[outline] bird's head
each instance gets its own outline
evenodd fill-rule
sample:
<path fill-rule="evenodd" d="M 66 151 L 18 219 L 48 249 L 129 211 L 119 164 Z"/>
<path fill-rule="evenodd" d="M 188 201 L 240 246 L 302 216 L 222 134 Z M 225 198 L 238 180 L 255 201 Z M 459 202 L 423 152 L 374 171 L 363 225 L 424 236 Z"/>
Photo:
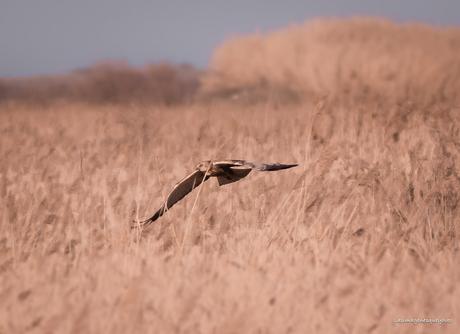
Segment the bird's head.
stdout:
<path fill-rule="evenodd" d="M 196 165 L 196 169 L 200 171 L 205 172 L 209 171 L 210 168 L 212 164 L 212 161 L 208 160 L 205 160 Z"/>

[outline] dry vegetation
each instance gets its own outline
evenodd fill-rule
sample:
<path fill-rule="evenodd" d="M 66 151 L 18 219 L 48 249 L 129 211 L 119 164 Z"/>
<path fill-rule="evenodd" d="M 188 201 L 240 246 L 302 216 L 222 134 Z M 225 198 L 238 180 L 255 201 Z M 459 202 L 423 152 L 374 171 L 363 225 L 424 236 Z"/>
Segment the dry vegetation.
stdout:
<path fill-rule="evenodd" d="M 324 91 L 301 93 L 306 83 L 299 83 L 294 94 L 315 96 L 315 104 L 297 99 L 298 104 L 263 103 L 239 106 L 227 101 L 209 101 L 180 106 L 96 106 L 89 104 L 64 102 L 38 107 L 16 103 L 0 104 L 0 333 L 343 333 L 457 333 L 460 310 L 459 270 L 460 196 L 460 110 L 458 104 L 458 78 L 429 57 L 417 69 L 407 66 L 405 55 L 381 49 L 381 58 L 357 62 L 369 67 L 357 76 L 368 81 L 385 58 L 388 68 L 400 68 L 389 84 L 369 81 L 367 94 L 344 79 L 335 87 L 331 78 L 327 97 L 318 98 Z M 277 173 L 255 173 L 240 182 L 219 188 L 212 180 L 176 206 L 143 234 L 129 229 L 131 219 L 150 215 L 173 185 L 201 159 L 232 158 L 301 163 L 298 168 Z M 347 36 L 371 33 L 359 25 L 373 25 L 367 21 L 341 22 L 348 33 L 334 37 L 330 22 L 299 28 L 265 37 L 267 47 L 271 38 L 291 46 L 290 38 L 301 40 L 301 32 L 318 34 L 317 49 L 334 38 L 344 44 L 350 38 L 350 50 L 362 50 L 362 55 L 377 53 L 366 49 L 390 43 L 395 34 L 384 35 L 379 28 L 411 29 L 377 22 L 375 44 Z M 429 41 L 432 33 L 452 39 L 452 47 L 458 47 L 458 32 L 415 27 L 413 40 Z M 393 324 L 394 319 L 411 318 L 452 318 L 452 324 Z M 214 71 L 205 78 L 204 94 L 222 94 Z M 458 61 L 436 43 L 432 51 L 452 61 L 451 71 L 458 71 Z M 329 70 L 328 58 L 316 54 L 318 73 Z M 227 73 L 235 81 L 241 72 L 234 63 Z M 429 65 L 438 72 L 431 72 L 432 91 L 423 70 Z M 230 42 L 228 58 L 237 57 L 236 42 Z M 397 34 L 402 48 L 418 48 Z M 346 55 L 341 74 L 354 64 Z M 241 82 L 231 90 L 244 91 L 251 85 Z M 263 72 L 276 78 L 277 65 Z M 278 51 L 288 57 L 295 57 L 284 47 Z M 270 84 L 268 98 L 274 97 L 275 86 Z M 448 77 L 450 81 L 441 89 L 438 83 Z M 224 57 L 225 44 L 215 58 Z"/>
<path fill-rule="evenodd" d="M 303 99 L 321 95 L 327 95 L 334 98 L 357 100 L 365 100 L 375 103 L 382 101 L 402 102 L 411 99 L 421 103 L 436 103 L 448 100 L 458 99 L 460 85 L 460 29 L 438 28 L 417 24 L 396 25 L 385 20 L 367 19 L 348 20 L 322 20 L 310 22 L 300 26 L 295 26 L 266 35 L 254 35 L 236 38 L 225 43 L 217 49 L 212 60 L 211 71 L 204 79 L 203 91 L 211 95 L 246 94 L 265 98 L 273 95 L 283 101 L 294 98 Z"/>
<path fill-rule="evenodd" d="M 170 105 L 190 102 L 198 88 L 200 72 L 189 65 L 176 65 L 166 64 L 150 65 L 140 68 L 130 66 L 124 62 L 111 62 L 100 63 L 87 68 L 77 70 L 65 75 L 41 76 L 30 78 L 18 78 L 0 79 L 0 102 L 20 101 L 22 103 L 29 103 L 34 105 L 61 102 L 83 102 L 91 104 L 155 104 Z"/>

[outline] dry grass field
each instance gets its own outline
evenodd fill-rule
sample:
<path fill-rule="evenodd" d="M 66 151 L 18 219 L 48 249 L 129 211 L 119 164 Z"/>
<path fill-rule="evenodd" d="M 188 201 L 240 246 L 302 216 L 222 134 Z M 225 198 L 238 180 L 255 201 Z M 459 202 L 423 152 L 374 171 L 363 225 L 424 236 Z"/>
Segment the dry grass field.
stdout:
<path fill-rule="evenodd" d="M 453 59 L 450 71 L 434 65 L 431 74 L 437 84 L 447 77 L 445 86 L 413 85 L 414 74 L 404 66 L 380 91 L 378 83 L 363 93 L 360 84 L 345 90 L 326 85 L 317 91 L 305 89 L 307 80 L 298 84 L 295 94 L 310 97 L 289 103 L 275 97 L 285 93 L 268 76 L 261 87 L 269 87 L 268 99 L 256 103 L 224 98 L 170 106 L 147 104 L 116 104 L 106 105 L 63 101 L 39 106 L 17 102 L 0 103 L 0 333 L 415 333 L 458 333 L 460 326 L 460 269 L 459 246 L 460 224 L 460 111 L 458 91 L 453 90 L 460 67 L 452 55 L 458 46 L 458 31 L 443 32 L 453 45 L 437 51 L 446 59 Z M 213 180 L 204 184 L 143 232 L 129 229 L 132 220 L 146 217 L 157 209 L 173 184 L 192 170 L 199 160 L 229 158 L 301 164 L 296 168 L 274 173 L 252 173 L 242 181 L 221 187 Z M 243 83 L 232 88 L 219 86 L 219 49 L 203 85 L 204 95 L 221 91 L 243 92 L 256 85 Z M 450 319 L 448 324 L 403 324 L 394 321 L 415 318 Z M 401 59 L 386 57 L 390 68 Z M 379 72 L 365 68 L 361 77 Z M 394 99 L 385 100 L 391 91 L 399 91 Z"/>

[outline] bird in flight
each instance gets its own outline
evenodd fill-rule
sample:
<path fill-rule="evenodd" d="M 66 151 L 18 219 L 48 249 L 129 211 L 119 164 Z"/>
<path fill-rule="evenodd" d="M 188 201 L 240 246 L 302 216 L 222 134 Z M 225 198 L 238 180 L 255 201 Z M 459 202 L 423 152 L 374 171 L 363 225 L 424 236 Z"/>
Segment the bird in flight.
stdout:
<path fill-rule="evenodd" d="M 193 172 L 177 183 L 169 194 L 164 202 L 158 210 L 149 218 L 143 221 L 135 222 L 133 227 L 145 226 L 154 222 L 175 204 L 183 198 L 195 188 L 212 177 L 216 177 L 220 186 L 238 181 L 248 175 L 252 170 L 263 171 L 274 171 L 291 168 L 297 166 L 297 164 L 263 163 L 256 163 L 243 160 L 233 160 L 213 161 L 207 160 L 198 164 Z"/>

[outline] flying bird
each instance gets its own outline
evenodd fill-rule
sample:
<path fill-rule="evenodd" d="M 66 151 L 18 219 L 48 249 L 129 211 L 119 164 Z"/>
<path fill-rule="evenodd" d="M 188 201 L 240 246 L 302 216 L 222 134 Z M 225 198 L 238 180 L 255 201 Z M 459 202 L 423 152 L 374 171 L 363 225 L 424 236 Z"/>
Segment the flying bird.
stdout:
<path fill-rule="evenodd" d="M 211 177 L 217 177 L 218 184 L 221 186 L 238 181 L 247 176 L 252 170 L 263 171 L 274 171 L 291 168 L 297 166 L 297 164 L 263 163 L 256 163 L 243 160 L 231 160 L 215 161 L 207 160 L 196 165 L 195 170 L 176 184 L 159 209 L 149 218 L 143 221 L 135 222 L 134 227 L 149 225 L 154 222 L 179 201 L 194 189 Z"/>

